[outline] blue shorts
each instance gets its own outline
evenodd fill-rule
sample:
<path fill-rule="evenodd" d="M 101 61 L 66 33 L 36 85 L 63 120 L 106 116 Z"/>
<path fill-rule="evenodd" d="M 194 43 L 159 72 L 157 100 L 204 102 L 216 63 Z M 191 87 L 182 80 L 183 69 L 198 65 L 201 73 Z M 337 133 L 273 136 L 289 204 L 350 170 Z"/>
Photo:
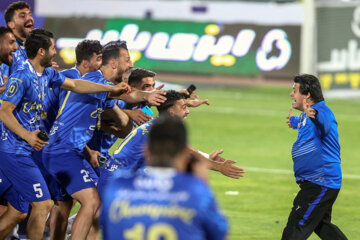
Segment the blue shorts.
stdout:
<path fill-rule="evenodd" d="M 12 185 L 3 173 L 0 170 L 0 204 L 3 205 L 7 206 L 8 201 L 13 207 L 19 211 L 24 213 L 28 213 L 29 205 L 30 204 L 26 201 L 24 199 L 13 187 Z"/>
<path fill-rule="evenodd" d="M 45 180 L 50 193 L 51 197 L 52 200 L 61 201 L 65 201 L 72 200 L 72 198 L 61 185 L 61 184 L 57 182 L 57 180 L 53 177 L 51 175 L 46 169 L 43 164 L 42 159 L 42 151 L 38 151 L 33 153 L 33 158 L 35 162 L 39 168 Z"/>
<path fill-rule="evenodd" d="M 33 160 L 32 156 L 10 153 L 0 152 L 1 160 L 0 165 L 0 169 L 7 178 L 11 184 L 14 189 L 24 198 L 24 200 L 30 203 L 33 202 L 38 202 L 50 199 L 50 194 L 45 181 L 39 169 Z"/>
<path fill-rule="evenodd" d="M 97 169 L 94 169 L 89 162 L 85 159 L 84 158 L 83 163 L 84 165 L 86 170 L 89 172 L 89 176 L 92 178 L 95 183 L 97 183 L 99 180 L 99 176 L 97 172 Z"/>
<path fill-rule="evenodd" d="M 89 172 L 86 168 L 83 161 L 85 158 L 83 154 L 75 151 L 60 153 L 43 153 L 42 158 L 43 165 L 52 177 L 64 188 L 69 195 L 71 195 L 83 189 L 90 188 L 95 188 L 94 180 L 90 177 Z"/>

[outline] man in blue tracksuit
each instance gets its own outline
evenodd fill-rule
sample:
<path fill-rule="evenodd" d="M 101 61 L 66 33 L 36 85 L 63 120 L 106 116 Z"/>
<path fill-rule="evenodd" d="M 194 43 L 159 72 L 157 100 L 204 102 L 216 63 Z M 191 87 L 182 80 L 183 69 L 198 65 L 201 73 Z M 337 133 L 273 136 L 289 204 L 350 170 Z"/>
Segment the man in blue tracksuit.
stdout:
<path fill-rule="evenodd" d="M 292 91 L 290 97 L 294 100 L 290 109 L 287 123 L 289 127 L 298 130 L 298 137 L 293 145 L 292 152 L 296 182 L 300 185 L 300 190 L 294 200 L 292 210 L 289 216 L 288 222 L 283 233 L 282 239 L 307 239 L 314 232 L 322 239 L 347 239 L 346 237 L 337 226 L 331 223 L 331 214 L 333 205 L 341 188 L 342 176 L 340 162 L 340 148 L 338 139 L 337 122 L 331 110 L 326 105 L 323 96 L 319 80 L 313 75 L 304 74 L 295 77 Z M 293 116 L 292 112 L 292 108 L 302 111 L 299 117 Z"/>

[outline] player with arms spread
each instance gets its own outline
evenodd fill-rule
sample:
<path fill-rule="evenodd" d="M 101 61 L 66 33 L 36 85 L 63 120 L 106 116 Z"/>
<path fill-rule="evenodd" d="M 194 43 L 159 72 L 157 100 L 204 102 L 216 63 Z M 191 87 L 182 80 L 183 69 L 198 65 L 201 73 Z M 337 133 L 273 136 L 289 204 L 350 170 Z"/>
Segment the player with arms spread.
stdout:
<path fill-rule="evenodd" d="M 111 178 L 115 176 L 120 176 L 126 174 L 132 174 L 139 170 L 141 171 L 145 166 L 144 146 L 148 140 L 148 135 L 153 123 L 156 118 L 142 125 L 131 132 L 117 147 L 113 154 L 106 162 L 104 167 L 100 171 L 100 176 L 98 184 L 98 190 L 100 194 Z M 184 119 L 189 113 L 184 94 L 173 90 L 169 90 L 166 95 L 166 101 L 157 107 L 160 115 L 165 114 L 170 114 Z M 218 171 L 227 176 L 234 178 L 239 178 L 243 176 L 244 171 L 245 170 L 234 165 L 235 161 L 227 160 L 223 159 L 218 155 L 222 152 L 216 151 L 211 155 L 210 159 L 206 158 L 209 163 L 211 169 Z M 197 155 L 200 158 L 205 158 L 194 149 L 192 149 L 193 153 Z"/>
<path fill-rule="evenodd" d="M 293 89 L 290 96 L 294 101 L 290 109 L 287 123 L 289 127 L 298 130 L 298 136 L 292 148 L 292 155 L 296 180 L 300 187 L 300 190 L 294 200 L 292 209 L 282 236 L 282 240 L 307 239 L 314 231 L 322 239 L 333 239 L 342 240 L 347 239 L 346 237 L 337 226 L 331 223 L 331 218 L 332 208 L 340 190 L 342 182 L 340 151 L 340 147 L 338 139 L 337 122 L 333 113 L 325 103 L 322 92 L 319 79 L 312 75 L 304 74 L 295 76 L 294 80 Z M 299 117 L 293 116 L 292 111 L 292 107 L 303 112 Z"/>
<path fill-rule="evenodd" d="M 146 149 L 148 166 L 147 171 L 128 178 L 117 178 L 110 183 L 103 194 L 103 205 L 101 217 L 104 239 L 108 240 L 117 239 L 190 239 L 196 240 L 209 239 L 225 239 L 228 226 L 225 218 L 221 213 L 218 208 L 213 195 L 206 183 L 193 172 L 186 172 L 191 160 L 191 151 L 187 148 L 186 129 L 181 119 L 176 116 L 163 115 L 154 122 L 149 134 L 149 140 Z M 206 161 L 199 161 L 197 168 L 201 178 L 206 178 L 207 166 Z"/>

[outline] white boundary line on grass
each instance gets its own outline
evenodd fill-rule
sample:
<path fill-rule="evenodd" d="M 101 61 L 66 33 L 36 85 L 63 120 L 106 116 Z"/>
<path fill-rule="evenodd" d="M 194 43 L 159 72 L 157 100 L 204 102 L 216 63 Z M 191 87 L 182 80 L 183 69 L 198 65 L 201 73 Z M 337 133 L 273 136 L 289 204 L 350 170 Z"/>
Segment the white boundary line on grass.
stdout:
<path fill-rule="evenodd" d="M 248 167 L 242 167 L 246 170 L 244 171 L 255 172 L 269 173 L 282 174 L 289 175 L 293 175 L 293 171 L 289 170 L 281 169 L 270 169 L 266 168 Z M 346 179 L 360 179 L 360 175 L 348 174 L 343 174 L 343 178 Z"/>

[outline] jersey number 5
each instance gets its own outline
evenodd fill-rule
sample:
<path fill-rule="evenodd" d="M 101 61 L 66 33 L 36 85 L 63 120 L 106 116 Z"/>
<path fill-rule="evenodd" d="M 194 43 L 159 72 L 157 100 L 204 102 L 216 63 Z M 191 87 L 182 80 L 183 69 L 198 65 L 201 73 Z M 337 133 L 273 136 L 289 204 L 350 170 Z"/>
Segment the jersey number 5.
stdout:
<path fill-rule="evenodd" d="M 41 198 L 43 195 L 42 189 L 41 188 L 41 184 L 39 183 L 35 184 L 33 184 L 34 191 L 37 193 L 36 196 L 37 198 Z"/>

